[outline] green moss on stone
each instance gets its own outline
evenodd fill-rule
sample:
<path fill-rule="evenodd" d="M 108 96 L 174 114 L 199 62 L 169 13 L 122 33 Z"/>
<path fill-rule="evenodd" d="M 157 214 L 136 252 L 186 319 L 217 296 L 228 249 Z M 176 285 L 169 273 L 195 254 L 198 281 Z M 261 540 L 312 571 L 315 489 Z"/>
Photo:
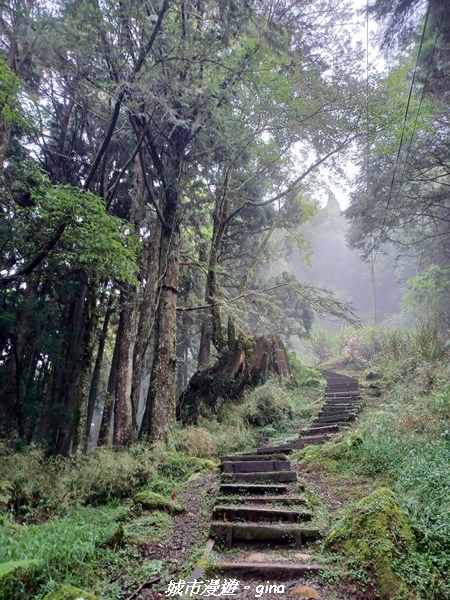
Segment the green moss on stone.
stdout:
<path fill-rule="evenodd" d="M 98 597 L 91 593 L 68 584 L 65 584 L 60 588 L 56 591 L 48 594 L 44 597 L 44 600 L 99 600 Z"/>
<path fill-rule="evenodd" d="M 182 506 L 166 498 L 159 494 L 149 491 L 142 491 L 134 496 L 134 502 L 141 504 L 144 509 L 151 510 L 164 510 L 171 513 L 176 513 L 185 512 Z"/>
<path fill-rule="evenodd" d="M 406 559 L 409 554 L 415 550 L 415 538 L 410 524 L 406 515 L 399 505 L 396 495 L 389 489 L 381 488 L 359 502 L 347 512 L 331 531 L 325 541 L 325 548 L 337 550 L 344 554 L 353 565 L 357 565 L 366 570 L 372 578 L 381 598 L 386 599 L 396 598 L 405 588 L 405 584 L 395 572 L 395 563 Z"/>
<path fill-rule="evenodd" d="M 358 451 L 359 446 L 363 443 L 361 436 L 353 434 L 341 440 L 328 442 L 322 445 L 310 445 L 298 452 L 293 454 L 293 458 L 303 463 L 312 464 L 326 471 L 336 471 L 340 467 L 339 462 L 348 458 L 353 454 Z"/>
<path fill-rule="evenodd" d="M 212 470 L 216 468 L 217 468 L 217 464 L 212 461 L 208 459 L 199 458 L 195 457 L 190 457 L 195 461 L 194 466 L 195 472 L 206 470 Z"/>

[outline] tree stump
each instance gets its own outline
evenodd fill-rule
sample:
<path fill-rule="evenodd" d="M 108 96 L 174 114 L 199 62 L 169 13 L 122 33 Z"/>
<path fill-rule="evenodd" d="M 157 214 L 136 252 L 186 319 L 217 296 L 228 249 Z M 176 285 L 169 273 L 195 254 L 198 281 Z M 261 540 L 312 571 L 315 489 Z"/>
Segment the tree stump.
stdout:
<path fill-rule="evenodd" d="M 241 333 L 232 349 L 228 349 L 222 353 L 214 366 L 194 373 L 186 389 L 180 396 L 177 406 L 177 418 L 184 424 L 195 424 L 201 414 L 215 414 L 225 400 L 239 399 L 247 389 L 253 389 L 258 385 L 264 383 L 268 374 L 275 374 L 281 379 L 290 376 L 289 361 L 285 347 L 279 335 L 273 334 L 257 337 L 249 336 Z"/>

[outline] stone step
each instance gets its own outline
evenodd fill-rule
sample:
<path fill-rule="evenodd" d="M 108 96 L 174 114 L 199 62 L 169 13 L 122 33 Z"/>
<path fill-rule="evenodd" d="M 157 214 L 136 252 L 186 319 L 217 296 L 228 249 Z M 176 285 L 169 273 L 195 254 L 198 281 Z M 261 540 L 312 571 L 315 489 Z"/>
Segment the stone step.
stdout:
<path fill-rule="evenodd" d="M 256 484 L 234 483 L 222 483 L 219 488 L 219 491 L 223 493 L 229 493 L 234 494 L 238 493 L 251 494 L 259 494 L 263 495 L 268 494 L 285 494 L 289 486 L 281 484 Z"/>
<path fill-rule="evenodd" d="M 231 547 L 234 542 L 276 542 L 282 544 L 290 544 L 294 543 L 298 548 L 302 548 L 304 542 L 315 540 L 322 536 L 319 529 L 315 527 L 308 527 L 296 524 L 270 524 L 248 523 L 230 523 L 211 521 L 210 534 L 212 538 L 225 540 L 227 547 Z"/>
<path fill-rule="evenodd" d="M 341 408 L 345 408 L 345 409 L 349 408 L 358 409 L 361 405 L 360 401 L 347 401 L 344 399 L 340 400 L 334 401 L 328 401 L 322 406 L 322 410 L 328 409 L 333 410 L 338 410 Z"/>
<path fill-rule="evenodd" d="M 322 571 L 329 570 L 329 567 L 318 564 L 310 563 L 294 563 L 284 562 L 280 563 L 270 562 L 244 562 L 240 563 L 230 562 L 219 562 L 214 565 L 214 569 L 221 573 L 229 573 L 244 578 L 247 574 L 252 575 L 260 575 L 264 580 L 267 578 L 280 578 L 299 577 L 307 573 L 316 573 Z"/>
<path fill-rule="evenodd" d="M 325 391 L 324 395 L 326 399 L 327 398 L 340 398 L 345 397 L 352 398 L 356 398 L 360 396 L 360 392 L 357 390 L 350 390 L 346 391 Z"/>
<path fill-rule="evenodd" d="M 270 454 L 264 455 L 253 453 L 248 453 L 250 454 L 233 455 L 220 457 L 221 462 L 231 462 L 235 461 L 237 462 L 259 460 L 257 461 L 264 460 L 286 460 L 287 456 L 284 454 L 278 453 L 280 454 Z"/>
<path fill-rule="evenodd" d="M 257 460 L 253 461 L 227 461 L 222 463 L 222 473 L 256 473 L 280 471 L 290 471 L 290 461 L 286 460 L 282 461 Z"/>
<path fill-rule="evenodd" d="M 285 444 L 277 446 L 267 447 L 261 447 L 257 449 L 257 454 L 267 454 L 275 451 L 278 452 L 282 451 L 287 454 L 289 454 L 294 450 L 302 447 L 301 442 L 297 439 Z"/>
<path fill-rule="evenodd" d="M 329 416 L 319 417 L 314 421 L 313 426 L 319 426 L 328 423 L 336 423 L 353 421 L 355 418 L 355 414 L 351 413 L 342 413 L 337 415 Z"/>
<path fill-rule="evenodd" d="M 273 472 L 228 473 L 222 473 L 222 483 L 226 483 L 230 482 L 234 483 L 241 482 L 255 483 L 260 482 L 265 482 L 282 483 L 293 482 L 297 480 L 297 473 L 294 471 L 271 471 Z"/>
<path fill-rule="evenodd" d="M 308 429 L 299 431 L 301 437 L 314 436 L 312 435 L 324 434 L 337 433 L 339 430 L 339 424 L 333 424 L 331 425 L 327 425 L 319 427 L 311 427 Z"/>
<path fill-rule="evenodd" d="M 307 503 L 305 498 L 297 496 L 244 496 L 246 497 L 229 495 L 229 496 L 217 496 L 215 502 L 220 505 L 225 505 L 229 502 L 240 502 L 244 500 L 249 504 L 272 504 L 295 505 L 306 505 Z"/>
<path fill-rule="evenodd" d="M 361 410 L 361 405 L 356 403 L 354 404 L 343 404 L 331 405 L 325 404 L 321 409 L 321 411 L 330 411 L 347 412 L 348 410 L 353 411 L 357 411 Z"/>
<path fill-rule="evenodd" d="M 284 522 L 297 523 L 301 521 L 307 521 L 311 520 L 312 515 L 307 511 L 299 509 L 267 508 L 237 505 L 226 506 L 220 505 L 213 508 L 213 520 L 218 521 L 234 522 L 236 521 L 259 522 L 265 521 L 274 522 Z"/>
<path fill-rule="evenodd" d="M 355 414 L 355 410 L 354 407 L 344 409 L 340 408 L 336 409 L 325 409 L 319 412 L 317 416 L 318 418 L 322 417 L 333 416 L 343 414 Z"/>
<path fill-rule="evenodd" d="M 305 436 L 301 438 L 303 442 L 303 447 L 314 444 L 321 444 L 326 442 L 332 439 L 332 435 L 328 434 L 319 434 L 321 435 L 314 434 L 316 435 L 311 435 Z"/>
<path fill-rule="evenodd" d="M 342 404 L 344 404 L 357 405 L 361 403 L 361 399 L 358 395 L 358 397 L 353 397 L 343 396 L 345 397 L 340 397 L 326 398 L 325 401 L 324 405 L 331 406 Z"/>

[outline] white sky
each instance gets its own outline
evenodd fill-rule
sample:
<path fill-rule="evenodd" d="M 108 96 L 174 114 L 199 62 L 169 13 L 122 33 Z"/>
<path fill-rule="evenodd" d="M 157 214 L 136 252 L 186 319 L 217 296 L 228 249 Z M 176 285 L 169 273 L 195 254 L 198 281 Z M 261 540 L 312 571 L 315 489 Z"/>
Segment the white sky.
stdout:
<path fill-rule="evenodd" d="M 384 60 L 374 40 L 374 36 L 377 30 L 377 26 L 373 19 L 367 20 L 366 14 L 358 14 L 358 11 L 366 8 L 366 0 L 352 0 L 355 12 L 354 18 L 352 20 L 352 31 L 355 44 L 362 44 L 364 51 L 363 68 L 366 72 L 368 65 L 369 74 L 374 71 L 379 72 L 385 69 L 386 65 Z M 349 204 L 351 189 L 352 189 L 351 182 L 357 174 L 359 168 L 349 159 L 344 167 L 346 177 L 340 177 L 335 174 L 331 174 L 329 170 L 326 166 L 322 169 L 322 176 L 328 184 L 329 190 L 334 194 L 343 210 L 347 208 Z M 322 197 L 322 201 L 326 203 L 328 190 L 324 190 Z M 361 85 L 365 85 L 364 81 Z"/>

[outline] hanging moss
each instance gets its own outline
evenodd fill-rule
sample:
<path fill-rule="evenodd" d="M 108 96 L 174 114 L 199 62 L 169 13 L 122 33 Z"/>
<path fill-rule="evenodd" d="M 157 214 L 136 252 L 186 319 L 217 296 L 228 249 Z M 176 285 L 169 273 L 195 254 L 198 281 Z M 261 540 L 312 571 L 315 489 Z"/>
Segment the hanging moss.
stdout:
<path fill-rule="evenodd" d="M 395 564 L 405 560 L 411 552 L 415 551 L 415 538 L 407 516 L 400 506 L 396 496 L 390 489 L 381 488 L 362 500 L 349 510 L 331 531 L 325 541 L 326 548 L 336 550 L 344 554 L 348 562 L 367 571 L 381 597 L 385 600 L 395 598 L 406 589 L 406 585 L 395 571 Z"/>

